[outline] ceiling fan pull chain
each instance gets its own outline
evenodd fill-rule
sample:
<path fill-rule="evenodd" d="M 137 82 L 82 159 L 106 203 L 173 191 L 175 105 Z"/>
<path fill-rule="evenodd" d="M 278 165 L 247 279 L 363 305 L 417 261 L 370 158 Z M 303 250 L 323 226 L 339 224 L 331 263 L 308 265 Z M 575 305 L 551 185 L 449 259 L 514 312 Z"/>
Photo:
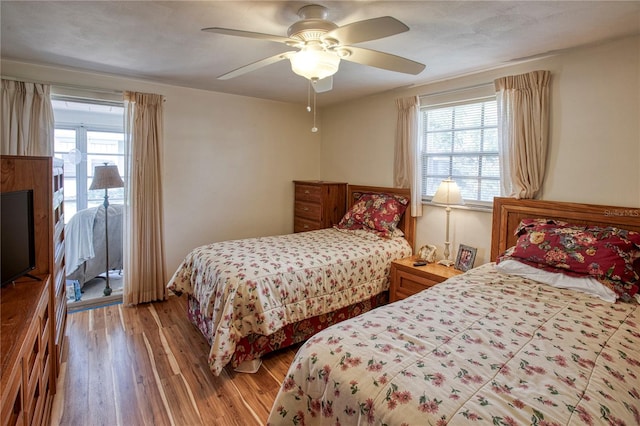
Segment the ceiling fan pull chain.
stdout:
<path fill-rule="evenodd" d="M 313 97 L 313 126 L 311 130 L 314 133 L 318 131 L 318 129 L 316 126 L 316 97 L 317 95 L 315 91 L 314 90 Z"/>
<path fill-rule="evenodd" d="M 307 101 L 307 112 L 311 112 L 310 100 L 311 92 L 311 80 L 309 80 L 308 88 Z"/>

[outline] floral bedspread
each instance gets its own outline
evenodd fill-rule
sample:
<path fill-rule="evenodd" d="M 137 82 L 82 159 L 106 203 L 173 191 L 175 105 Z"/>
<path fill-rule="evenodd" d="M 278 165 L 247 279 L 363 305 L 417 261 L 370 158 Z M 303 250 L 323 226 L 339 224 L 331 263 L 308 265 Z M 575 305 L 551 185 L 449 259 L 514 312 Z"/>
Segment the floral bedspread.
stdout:
<path fill-rule="evenodd" d="M 324 425 L 442 425 L 446 424 L 543 425 L 640 425 L 640 309 L 637 304 L 604 302 L 589 295 L 550 287 L 533 281 L 497 272 L 490 263 L 401 301 L 374 310 L 333 326 L 317 334 L 301 347 L 289 370 L 270 414 L 269 424 Z"/>
<path fill-rule="evenodd" d="M 183 261 L 168 284 L 168 288 L 178 294 L 190 294 L 199 302 L 202 315 L 212 318 L 208 339 L 211 346 L 208 363 L 216 376 L 230 360 L 238 340 L 252 333 L 270 335 L 284 326 L 365 300 L 389 288 L 390 261 L 411 255 L 412 249 L 404 238 L 385 239 L 369 233 L 329 229 L 286 235 L 220 242 L 196 248 Z"/>

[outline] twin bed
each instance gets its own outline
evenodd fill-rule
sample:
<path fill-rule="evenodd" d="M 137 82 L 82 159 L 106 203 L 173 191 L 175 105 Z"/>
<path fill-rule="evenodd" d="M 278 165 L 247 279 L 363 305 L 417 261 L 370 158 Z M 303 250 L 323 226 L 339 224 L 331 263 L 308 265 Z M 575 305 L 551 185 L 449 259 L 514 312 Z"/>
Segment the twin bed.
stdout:
<path fill-rule="evenodd" d="M 211 342 L 210 365 L 216 374 L 228 363 L 235 366 L 297 341 L 306 341 L 295 356 L 270 413 L 269 424 L 348 424 L 433 425 L 477 423 L 501 425 L 640 424 L 640 308 L 635 297 L 640 269 L 640 209 L 530 200 L 495 199 L 491 257 L 500 262 L 486 264 L 399 302 L 385 305 L 390 260 L 412 254 L 414 221 L 406 218 L 400 223 L 405 237 L 379 239 L 385 244 L 396 244 L 400 248 L 361 246 L 357 239 L 378 240 L 334 229 L 298 234 L 304 243 L 298 251 L 288 247 L 292 237 L 264 238 L 207 246 L 220 261 L 206 255 L 200 264 L 190 254 L 169 284 L 174 291 L 189 293 L 189 316 Z M 606 268 L 599 273 L 594 261 L 584 263 L 584 256 L 601 256 L 604 251 L 623 257 L 627 269 Z M 539 251 L 554 259 L 556 269 L 588 265 L 589 273 L 608 285 L 595 284 L 568 270 L 568 275 L 550 271 Z M 345 236 L 336 252 L 318 248 L 328 232 Z M 349 198 L 351 205 L 365 193 L 380 192 L 383 188 L 351 188 Z M 501 269 L 518 259 L 530 269 Z M 238 275 L 249 284 L 244 289 L 233 282 Z M 378 260 L 362 257 L 365 251 L 379 254 Z M 332 310 L 320 315 L 317 306 Z M 284 293 L 295 294 L 292 300 L 284 297 Z M 619 279 L 627 284 L 609 285 Z M 215 283 L 207 291 L 204 282 Z M 347 287 L 343 278 L 358 289 Z M 359 301 L 349 295 L 359 293 Z"/>
<path fill-rule="evenodd" d="M 305 340 L 322 329 L 388 302 L 390 266 L 392 260 L 412 255 L 416 220 L 393 209 L 407 207 L 410 200 L 409 190 L 405 189 L 350 185 L 347 192 L 347 206 L 351 213 L 357 212 L 358 219 L 376 219 L 377 230 L 354 229 L 353 214 L 340 230 L 332 228 L 286 235 L 220 242 L 196 248 L 185 258 L 167 287 L 177 294 L 188 294 L 188 317 L 199 329 L 212 345 L 208 360 L 212 371 L 217 376 L 228 363 L 239 371 L 249 372 L 256 371 L 264 354 Z M 383 213 L 380 217 L 366 216 L 371 211 Z M 390 235 L 380 236 L 381 230 L 388 230 Z M 394 217 L 398 222 L 387 223 Z"/>
<path fill-rule="evenodd" d="M 558 288 L 527 277 L 500 272 L 493 263 L 488 263 L 406 299 L 377 309 L 317 333 L 300 348 L 284 380 L 269 417 L 269 425 L 320 424 L 435 425 L 472 423 L 502 425 L 530 424 L 543 425 L 640 425 L 640 309 L 636 300 L 607 302 L 596 296 L 572 289 Z M 492 258 L 497 258 L 510 247 L 546 245 L 534 232 L 514 235 L 522 220 L 543 218 L 587 226 L 614 227 L 640 232 L 640 210 L 579 204 L 507 199 L 495 199 Z M 621 233 L 632 241 L 631 274 L 640 272 L 638 234 Z M 550 220 L 545 220 L 535 232 L 548 228 Z M 565 239 L 566 247 L 575 247 L 576 241 Z M 570 234 L 567 228 L 561 227 L 563 238 Z"/>

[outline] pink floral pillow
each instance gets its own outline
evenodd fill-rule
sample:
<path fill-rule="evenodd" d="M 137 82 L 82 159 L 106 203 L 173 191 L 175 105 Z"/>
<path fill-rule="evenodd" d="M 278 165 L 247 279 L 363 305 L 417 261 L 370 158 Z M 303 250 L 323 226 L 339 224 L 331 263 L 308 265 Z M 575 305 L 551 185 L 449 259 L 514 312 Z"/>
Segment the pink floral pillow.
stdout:
<path fill-rule="evenodd" d="M 590 227 L 571 225 L 563 222 L 530 220 L 524 220 L 518 228 L 519 236 L 517 243 L 508 254 L 512 257 L 525 263 L 548 270 L 560 271 L 572 275 L 590 275 L 614 291 L 620 299 L 628 301 L 638 292 L 640 265 L 640 233 L 612 227 Z"/>
<path fill-rule="evenodd" d="M 351 230 L 362 229 L 375 233 L 383 237 L 390 238 L 392 237 L 401 218 L 407 207 L 409 201 L 406 197 L 395 195 L 371 193 L 364 193 L 345 215 L 336 227 L 342 229 L 347 229 Z"/>

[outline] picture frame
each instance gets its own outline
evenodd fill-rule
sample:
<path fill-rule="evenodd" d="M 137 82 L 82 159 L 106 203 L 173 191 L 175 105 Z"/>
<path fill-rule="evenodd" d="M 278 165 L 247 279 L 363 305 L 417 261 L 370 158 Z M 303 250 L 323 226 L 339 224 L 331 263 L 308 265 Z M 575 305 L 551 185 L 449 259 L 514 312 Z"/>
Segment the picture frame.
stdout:
<path fill-rule="evenodd" d="M 421 247 L 418 253 L 418 258 L 429 263 L 434 263 L 437 251 L 436 246 L 428 244 L 422 247 Z"/>
<path fill-rule="evenodd" d="M 476 248 L 462 244 L 460 244 L 458 249 L 455 263 L 454 268 L 459 270 L 465 272 L 473 268 L 477 252 L 477 248 Z"/>

